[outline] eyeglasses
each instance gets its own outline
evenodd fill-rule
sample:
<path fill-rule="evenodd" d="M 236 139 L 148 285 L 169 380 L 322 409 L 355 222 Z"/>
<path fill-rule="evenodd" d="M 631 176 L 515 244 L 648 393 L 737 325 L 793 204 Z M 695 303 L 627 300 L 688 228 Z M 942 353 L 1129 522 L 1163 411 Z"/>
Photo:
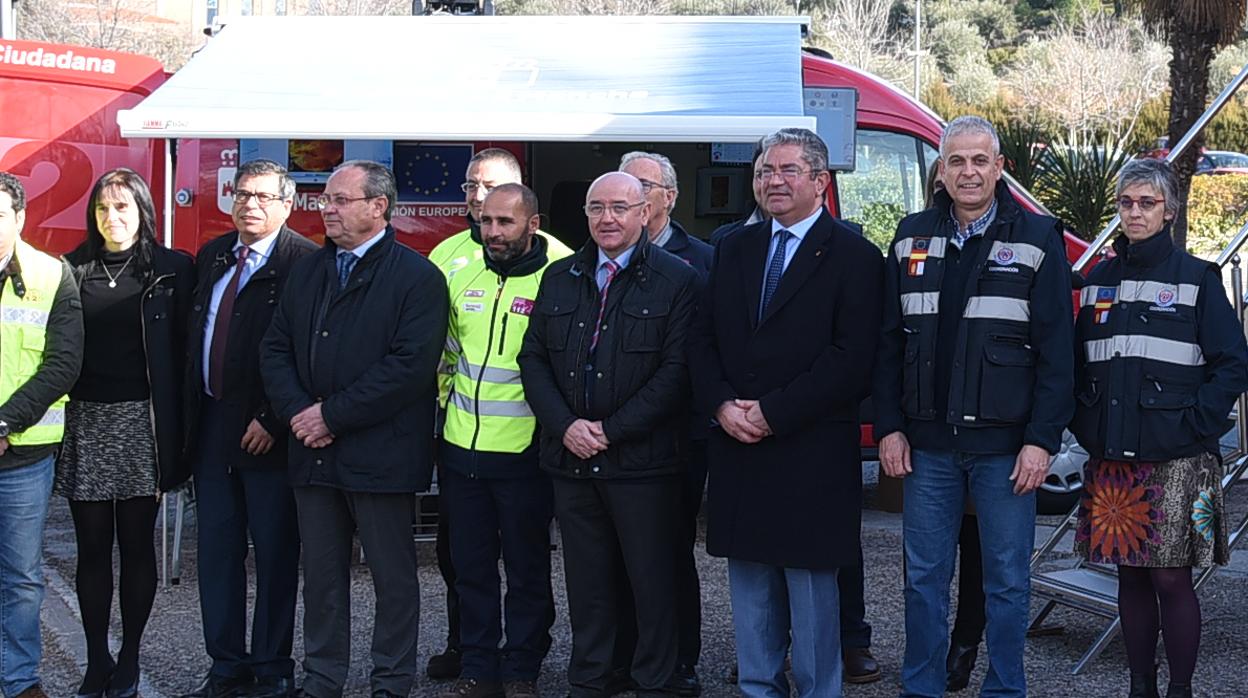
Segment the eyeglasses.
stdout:
<path fill-rule="evenodd" d="M 648 193 L 655 188 L 667 190 L 672 188 L 663 184 L 645 179 L 639 178 L 639 182 L 642 184 L 643 193 L 649 194 Z"/>
<path fill-rule="evenodd" d="M 261 192 L 252 192 L 244 190 L 236 190 L 233 195 L 233 200 L 235 204 L 244 205 L 254 198 L 261 207 L 265 207 L 277 201 L 284 200 L 280 194 L 276 194 Z"/>
<path fill-rule="evenodd" d="M 802 170 L 796 167 L 785 167 L 778 170 L 770 168 L 764 168 L 754 172 L 754 179 L 764 182 L 769 182 L 778 174 L 786 181 L 791 182 L 804 175 L 812 174 L 814 170 Z"/>
<path fill-rule="evenodd" d="M 357 201 L 366 200 L 379 197 L 373 196 L 350 197 L 339 195 L 331 197 L 322 194 L 315 199 L 315 204 L 318 210 L 325 210 L 331 207 L 338 208 L 342 208 L 353 202 Z"/>
<path fill-rule="evenodd" d="M 1148 197 L 1143 197 L 1139 199 L 1134 199 L 1124 196 L 1118 199 L 1117 204 L 1120 211 L 1127 212 L 1137 205 L 1144 214 L 1151 211 L 1158 205 L 1164 202 L 1164 199 Z"/>
<path fill-rule="evenodd" d="M 617 203 L 606 205 L 599 203 L 592 203 L 585 206 L 584 210 L 588 217 L 593 218 L 601 218 L 608 210 L 614 218 L 619 218 L 625 215 L 632 209 L 643 205 L 648 202 L 642 201 L 631 204 L 627 204 Z"/>
<path fill-rule="evenodd" d="M 463 192 L 467 194 L 474 194 L 479 190 L 481 190 L 483 194 L 487 195 L 499 185 L 486 185 L 486 184 L 469 181 L 461 184 L 460 187 Z"/>

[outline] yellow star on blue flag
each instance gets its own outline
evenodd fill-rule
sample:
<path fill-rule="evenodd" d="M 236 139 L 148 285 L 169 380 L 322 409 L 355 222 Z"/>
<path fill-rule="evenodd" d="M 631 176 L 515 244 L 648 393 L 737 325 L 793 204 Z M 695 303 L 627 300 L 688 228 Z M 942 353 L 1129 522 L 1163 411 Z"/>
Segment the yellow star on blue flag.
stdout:
<path fill-rule="evenodd" d="M 460 186 L 463 182 L 468 163 L 472 155 L 472 144 L 454 145 L 414 143 L 399 143 L 394 146 L 394 172 L 397 180 L 399 201 L 415 203 L 463 203 L 464 196 Z"/>

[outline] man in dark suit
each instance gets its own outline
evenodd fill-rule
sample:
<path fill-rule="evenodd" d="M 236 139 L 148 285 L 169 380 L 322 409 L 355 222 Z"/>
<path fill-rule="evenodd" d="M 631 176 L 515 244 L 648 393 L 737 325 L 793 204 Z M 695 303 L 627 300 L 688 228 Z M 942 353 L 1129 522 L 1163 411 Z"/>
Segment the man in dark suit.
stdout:
<path fill-rule="evenodd" d="M 419 597 L 416 551 L 412 533 L 416 492 L 427 489 L 432 479 L 436 371 L 447 327 L 448 295 L 443 275 L 422 255 L 398 243 L 389 222 L 397 196 L 393 173 L 378 163 L 357 160 L 344 163 L 333 172 L 317 202 L 326 224 L 327 246 L 297 262 L 262 346 L 263 379 L 275 414 L 290 427 L 289 476 L 294 488 L 304 555 L 304 606 L 311 611 L 305 621 L 305 676 L 301 691 L 315 698 L 341 696 L 350 658 L 350 570 L 353 532 L 358 536 L 372 575 L 376 599 L 372 648 L 371 696 L 378 698 L 409 695 L 416 673 Z"/>
<path fill-rule="evenodd" d="M 697 536 L 697 519 L 701 507 L 707 474 L 706 449 L 709 416 L 695 412 L 691 419 L 690 451 L 681 488 L 680 505 L 681 540 L 677 565 L 678 663 L 668 688 L 680 696 L 697 696 L 702 691 L 696 669 L 701 649 L 701 593 L 694 552 Z M 668 158 L 662 154 L 634 151 L 621 156 L 620 171 L 633 175 L 641 182 L 651 212 L 645 227 L 651 242 L 683 260 L 697 271 L 700 285 L 704 283 L 711 267 L 714 251 L 709 244 L 688 234 L 680 224 L 670 217 L 679 193 L 676 169 Z M 621 631 L 616 653 L 618 671 L 630 666 L 636 631 L 632 623 L 631 594 L 624 594 L 621 600 Z"/>
<path fill-rule="evenodd" d="M 728 559 L 741 691 L 746 697 L 788 695 L 784 661 L 791 637 L 792 665 L 799 696 L 840 697 L 842 669 L 839 630 L 838 569 L 858 565 L 861 486 L 858 410 L 871 385 L 871 366 L 878 337 L 884 261 L 874 246 L 823 209 L 823 195 L 829 183 L 826 146 L 816 134 L 804 129 L 784 129 L 766 137 L 758 175 L 770 220 L 745 229 L 721 241 L 690 345 L 696 400 L 719 422 L 709 441 L 708 553 Z"/>
<path fill-rule="evenodd" d="M 525 396 L 541 427 L 540 466 L 553 475 L 555 510 L 562 534 L 573 645 L 568 677 L 572 698 L 609 695 L 618 625 L 617 601 L 625 574 L 631 583 L 639 632 L 630 674 L 641 698 L 661 696 L 677 662 L 675 566 L 680 486 L 688 433 L 688 379 L 684 342 L 694 311 L 697 277 L 691 266 L 650 243 L 642 228 L 649 214 L 641 183 L 629 174 L 614 172 L 599 177 L 588 190 L 586 208 L 592 239 L 578 253 L 551 264 L 543 277 L 519 357 Z"/>
<path fill-rule="evenodd" d="M 236 229 L 206 244 L 198 253 L 197 268 L 201 270 L 190 315 L 188 371 L 185 394 L 187 417 L 186 454 L 192 464 L 197 501 L 198 579 L 205 645 L 213 664 L 205 680 L 184 698 L 227 698 L 242 694 L 271 697 L 292 695 L 294 689 L 291 653 L 298 578 L 299 541 L 294 499 L 286 477 L 286 427 L 271 410 L 260 378 L 259 347 L 294 261 L 318 249 L 314 243 L 284 226 L 293 206 L 295 184 L 283 166 L 265 159 L 242 163 L 235 174 L 232 216 Z M 256 590 L 250 652 L 246 640 L 248 534 L 255 545 Z"/>

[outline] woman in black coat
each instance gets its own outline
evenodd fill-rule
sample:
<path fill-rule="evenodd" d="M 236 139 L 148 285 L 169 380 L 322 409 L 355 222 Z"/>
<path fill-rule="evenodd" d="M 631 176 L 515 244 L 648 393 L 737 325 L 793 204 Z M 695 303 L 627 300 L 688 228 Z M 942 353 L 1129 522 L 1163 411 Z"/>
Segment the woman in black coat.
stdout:
<path fill-rule="evenodd" d="M 160 247 L 155 238 L 155 210 L 147 184 L 132 170 L 121 168 L 105 173 L 93 187 L 87 211 L 87 240 L 67 257 L 77 278 L 83 306 L 85 340 L 82 373 L 69 395 L 64 442 L 58 461 L 54 492 L 69 498 L 78 547 L 76 584 L 88 651 L 88 665 L 78 696 L 125 698 L 137 695 L 139 646 L 156 591 L 156 560 L 152 534 L 161 494 L 182 483 L 189 473 L 181 462 L 180 388 L 185 352 L 186 313 L 194 284 L 193 260 L 187 255 Z M 112 548 L 115 537 L 121 554 L 120 597 L 124 642 L 115 662 L 110 653 L 108 639 L 113 586 Z"/>

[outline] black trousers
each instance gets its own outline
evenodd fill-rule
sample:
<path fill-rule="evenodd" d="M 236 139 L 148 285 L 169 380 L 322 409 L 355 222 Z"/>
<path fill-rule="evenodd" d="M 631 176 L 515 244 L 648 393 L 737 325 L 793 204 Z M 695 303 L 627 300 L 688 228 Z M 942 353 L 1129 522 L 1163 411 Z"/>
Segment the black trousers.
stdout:
<path fill-rule="evenodd" d="M 460 619 L 459 598 L 456 589 L 456 575 L 451 556 L 450 515 L 445 499 L 441 494 L 441 485 L 443 478 L 444 467 L 439 462 L 438 467 L 439 495 L 438 500 L 438 517 L 435 547 L 439 572 L 446 588 L 446 602 L 448 625 L 448 632 L 446 644 L 447 649 L 460 649 Z"/>
<path fill-rule="evenodd" d="M 369 493 L 347 492 L 328 487 L 312 486 L 295 488 L 300 533 L 302 537 L 304 562 L 305 649 L 303 691 L 313 698 L 335 698 L 341 695 L 348 674 L 351 645 L 350 571 L 354 533 L 358 535 L 372 578 L 376 600 L 372 639 L 370 684 L 372 692 L 384 691 L 403 696 L 409 695 L 416 675 L 419 602 L 416 550 L 413 535 L 415 498 L 413 493 Z"/>
<path fill-rule="evenodd" d="M 671 535 L 679 526 L 680 479 L 676 476 L 638 481 L 577 480 L 559 477 L 553 479 L 556 511 L 564 544 L 564 562 L 573 644 L 568 676 L 572 697 L 601 695 L 610 681 L 617 638 L 617 600 L 625 574 L 631 583 L 638 634 L 630 672 L 641 697 L 660 695 L 677 662 L 676 581 L 677 536 Z"/>
<path fill-rule="evenodd" d="M 517 478 L 471 478 L 445 467 L 440 491 L 456 524 L 451 530 L 451 553 L 454 564 L 461 619 L 462 677 L 491 681 L 536 680 L 551 642 L 550 630 L 555 617 L 551 580 L 549 525 L 553 514 L 552 490 L 549 478 L 543 474 Z M 506 574 L 506 597 L 502 597 L 498 563 L 501 555 Z"/>
<path fill-rule="evenodd" d="M 851 568 L 841 568 L 837 578 L 840 600 L 839 609 L 841 644 L 843 649 L 868 649 L 871 645 L 871 627 L 865 620 L 864 577 L 864 568 L 863 555 L 860 547 L 857 567 Z"/>
<path fill-rule="evenodd" d="M 223 462 L 226 449 L 237 450 L 239 444 L 225 442 L 221 407 L 216 401 L 205 397 L 201 415 L 199 451 L 193 463 L 198 543 L 197 569 L 205 647 L 213 662 L 210 673 L 223 677 L 289 677 L 293 675 L 292 645 L 297 594 L 300 543 L 294 498 L 284 469 L 249 469 L 228 471 Z M 247 644 L 247 560 L 249 533 L 255 549 L 256 598 L 253 610 L 250 651 Z"/>

